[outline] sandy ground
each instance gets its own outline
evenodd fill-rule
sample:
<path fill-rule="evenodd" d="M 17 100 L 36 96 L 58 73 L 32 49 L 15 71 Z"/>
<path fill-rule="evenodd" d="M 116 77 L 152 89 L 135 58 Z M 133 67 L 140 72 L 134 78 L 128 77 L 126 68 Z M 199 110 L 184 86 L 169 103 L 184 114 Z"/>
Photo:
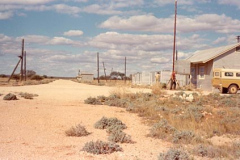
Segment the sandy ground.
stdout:
<path fill-rule="evenodd" d="M 112 92 L 118 90 L 119 88 L 100 86 L 87 85 L 66 80 L 58 80 L 48 84 L 30 86 L 8 87 L 0 87 L 0 93 L 3 94 L 25 92 L 40 95 L 32 100 L 24 99 L 18 96 L 19 100 L 15 101 L 4 101 L 2 95 L 0 98 L 0 160 L 28 160 L 32 159 L 37 160 L 51 160 L 55 159 L 68 160 L 91 160 L 95 159 L 118 160 L 135 160 L 139 159 L 146 160 L 157 159 L 159 153 L 168 150 L 171 146 L 171 144 L 163 141 L 150 138 L 145 136 L 149 133 L 150 128 L 141 122 L 141 118 L 134 114 L 125 111 L 125 109 L 106 106 L 97 106 L 84 104 L 84 100 L 90 96 L 95 97 L 101 95 L 108 95 Z M 123 148 L 123 152 L 117 152 L 107 155 L 94 155 L 81 151 L 86 142 L 101 140 L 107 142 L 108 135 L 105 130 L 99 130 L 94 128 L 94 123 L 103 117 L 115 117 L 121 120 L 129 127 L 124 131 L 131 136 L 136 143 L 132 144 L 119 144 Z M 85 137 L 69 137 L 64 134 L 66 130 L 78 124 L 82 124 L 91 134 Z M 127 91 L 136 92 L 150 92 L 150 90 L 144 89 L 130 89 Z"/>

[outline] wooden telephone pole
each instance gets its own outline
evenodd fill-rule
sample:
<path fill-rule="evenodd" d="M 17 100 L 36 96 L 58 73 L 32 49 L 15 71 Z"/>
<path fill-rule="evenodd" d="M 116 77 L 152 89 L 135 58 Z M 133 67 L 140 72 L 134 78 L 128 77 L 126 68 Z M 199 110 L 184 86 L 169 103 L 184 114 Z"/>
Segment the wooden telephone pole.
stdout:
<path fill-rule="evenodd" d="M 126 85 L 126 77 L 127 79 L 126 74 L 126 56 L 125 59 L 125 78 L 124 79 Z"/>
<path fill-rule="evenodd" d="M 175 12 L 174 27 L 174 36 L 173 51 L 173 63 L 172 70 L 174 73 L 175 69 L 175 61 L 176 47 L 176 27 L 177 13 L 177 0 L 175 0 Z"/>
<path fill-rule="evenodd" d="M 103 63 L 102 61 L 104 70 L 105 78 L 105 79 L 107 83 L 106 71 L 106 67 L 105 69 L 104 61 Z"/>
<path fill-rule="evenodd" d="M 97 75 L 98 83 L 100 83 L 99 78 L 99 53 L 97 51 Z"/>
<path fill-rule="evenodd" d="M 20 56 L 17 56 L 20 58 L 11 75 L 8 80 L 8 83 L 10 81 L 15 72 L 17 68 L 21 61 L 20 77 L 20 81 L 24 80 L 23 79 L 23 74 L 25 74 L 25 81 L 26 79 L 26 51 L 24 55 L 24 39 L 22 39 L 22 51 Z M 23 61 L 25 61 L 25 65 L 24 66 L 25 70 L 23 73 Z"/>
<path fill-rule="evenodd" d="M 24 75 L 23 69 L 24 55 L 24 39 L 22 39 L 22 46 L 21 59 L 21 68 L 20 75 L 21 73 L 20 77 L 20 81 L 24 80 L 23 79 L 23 73 Z"/>

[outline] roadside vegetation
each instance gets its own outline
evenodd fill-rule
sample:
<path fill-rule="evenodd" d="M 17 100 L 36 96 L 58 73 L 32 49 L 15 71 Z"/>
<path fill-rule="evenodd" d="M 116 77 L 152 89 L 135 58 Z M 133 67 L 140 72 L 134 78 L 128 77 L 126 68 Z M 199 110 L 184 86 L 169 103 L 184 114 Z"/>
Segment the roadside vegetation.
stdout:
<path fill-rule="evenodd" d="M 154 86 L 157 88 L 153 88 L 152 93 L 139 93 L 133 94 L 123 90 L 118 90 L 114 92 L 109 96 L 99 96 L 95 98 L 91 97 L 85 100 L 85 103 L 95 105 L 106 105 L 124 108 L 128 111 L 137 114 L 143 118 L 145 124 L 152 126 L 147 136 L 149 137 L 161 139 L 172 143 L 178 146 L 184 146 L 184 148 L 188 154 L 200 157 L 236 159 L 240 156 L 240 142 L 239 138 L 240 132 L 240 95 L 222 95 L 215 93 L 207 95 L 202 95 L 201 92 L 195 92 L 188 94 L 183 91 L 180 91 L 173 95 L 166 95 L 164 90 L 159 86 Z M 228 144 L 217 146 L 213 144 L 211 138 L 216 137 L 228 136 L 233 141 Z M 171 152 L 165 154 L 176 154 L 172 150 Z"/>

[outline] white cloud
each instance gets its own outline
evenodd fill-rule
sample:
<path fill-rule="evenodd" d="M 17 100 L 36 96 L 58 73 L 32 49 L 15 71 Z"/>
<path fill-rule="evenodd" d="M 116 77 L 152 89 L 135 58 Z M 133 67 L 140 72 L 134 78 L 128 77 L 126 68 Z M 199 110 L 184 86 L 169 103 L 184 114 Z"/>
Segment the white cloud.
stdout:
<path fill-rule="evenodd" d="M 214 41 L 211 43 L 215 44 L 215 45 L 226 41 L 228 39 L 225 37 L 220 37 L 218 38 Z"/>
<path fill-rule="evenodd" d="M 5 12 L 0 12 L 0 20 L 8 19 L 12 17 L 14 15 L 13 12 L 9 11 Z"/>
<path fill-rule="evenodd" d="M 44 4 L 54 1 L 55 0 L 1 0 L 0 3 L 1 4 L 20 4 L 29 5 Z"/>
<path fill-rule="evenodd" d="M 122 14 L 122 11 L 120 11 L 109 8 L 109 6 L 104 6 L 97 4 L 92 4 L 94 5 L 87 6 L 83 8 L 84 12 L 91 13 L 99 14 L 104 15 L 120 14 Z"/>
<path fill-rule="evenodd" d="M 161 63 L 159 64 L 163 63 L 166 63 L 170 61 L 170 59 L 164 57 L 160 57 L 158 58 L 151 58 L 151 62 L 154 63 Z"/>
<path fill-rule="evenodd" d="M 66 32 L 64 32 L 65 37 L 66 36 L 82 36 L 83 35 L 83 31 L 79 30 L 70 30 Z"/>
<path fill-rule="evenodd" d="M 240 8 L 240 1 L 238 0 L 218 0 L 219 5 L 220 4 L 231 5 L 238 6 L 239 10 Z"/>
<path fill-rule="evenodd" d="M 184 32 L 184 33 L 200 31 L 212 31 L 222 33 L 227 33 L 238 32 L 240 29 L 240 20 L 236 19 L 233 19 L 223 14 L 222 15 L 212 14 L 203 14 L 201 15 L 197 15 L 193 17 L 191 17 L 183 16 L 179 15 L 177 21 L 177 28 L 178 32 Z M 117 16 L 110 17 L 109 19 L 102 23 L 99 27 L 104 28 L 121 30 L 136 31 L 159 32 L 167 33 L 169 32 L 173 32 L 173 17 L 167 18 L 158 18 L 152 15 L 141 15 L 137 16 L 132 16 L 128 18 L 124 18 Z"/>
<path fill-rule="evenodd" d="M 71 6 L 63 4 L 57 4 L 52 6 L 57 12 L 62 13 L 68 14 L 76 16 L 78 16 L 78 14 L 81 10 L 79 7 Z"/>
<path fill-rule="evenodd" d="M 51 40 L 50 40 L 49 44 L 56 45 L 69 45 L 74 44 L 74 41 L 71 40 L 63 37 L 55 37 Z"/>
<path fill-rule="evenodd" d="M 173 1 L 165 0 L 154 0 L 155 3 L 161 6 L 163 6 L 169 4 L 174 4 L 174 1 L 172 0 Z M 182 5 L 192 5 L 193 4 L 193 0 L 181 0 L 177 2 L 179 3 L 177 4 Z"/>

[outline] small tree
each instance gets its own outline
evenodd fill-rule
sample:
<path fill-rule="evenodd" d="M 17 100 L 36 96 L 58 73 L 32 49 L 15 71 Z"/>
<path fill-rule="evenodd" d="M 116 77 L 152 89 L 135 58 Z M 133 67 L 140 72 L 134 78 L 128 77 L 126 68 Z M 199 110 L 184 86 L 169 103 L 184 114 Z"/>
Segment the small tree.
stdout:
<path fill-rule="evenodd" d="M 27 70 L 26 75 L 27 73 L 27 77 L 31 77 L 37 74 L 36 73 L 36 72 L 32 70 Z"/>

